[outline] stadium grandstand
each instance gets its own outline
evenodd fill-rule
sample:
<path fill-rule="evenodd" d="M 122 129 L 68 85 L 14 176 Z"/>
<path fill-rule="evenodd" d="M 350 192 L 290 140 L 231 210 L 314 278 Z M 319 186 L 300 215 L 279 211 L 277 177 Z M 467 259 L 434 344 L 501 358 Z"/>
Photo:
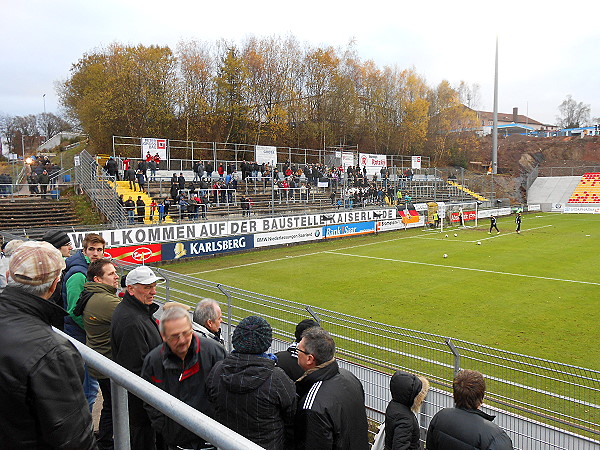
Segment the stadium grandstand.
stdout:
<path fill-rule="evenodd" d="M 163 305 L 172 300 L 193 307 L 201 297 L 219 298 L 223 312 L 223 335 L 226 348 L 231 351 L 233 329 L 247 315 L 262 315 L 273 328 L 273 353 L 287 348 L 298 322 L 309 317 L 324 325 L 335 338 L 339 364 L 356 375 L 363 385 L 371 441 L 385 417 L 391 374 L 400 369 L 429 378 L 432 388 L 418 416 L 422 444 L 431 419 L 440 409 L 452 406 L 452 378 L 462 369 L 478 369 L 489 379 L 484 411 L 497 417 L 495 422 L 508 433 L 516 449 L 589 449 L 600 447 L 600 371 L 539 358 L 433 333 L 404 328 L 248 290 L 243 286 L 230 286 L 171 271 L 166 263 L 239 251 L 254 251 L 284 244 L 313 243 L 329 237 L 341 238 L 417 227 L 437 231 L 440 225 L 466 228 L 492 216 L 509 216 L 518 211 L 580 212 L 566 208 L 600 206 L 600 172 L 566 177 L 538 177 L 530 182 L 527 205 L 505 205 L 495 194 L 491 176 L 465 177 L 463 172 L 452 172 L 431 166 L 427 158 L 408 156 L 363 155 L 356 150 L 336 149 L 326 151 L 253 146 L 115 137 L 112 154 L 93 155 L 84 150 L 78 153 L 73 168 L 55 172 L 46 195 L 34 192 L 25 167 L 4 186 L 5 199 L 0 199 L 0 233 L 4 242 L 14 239 L 35 239 L 53 228 L 67 231 L 76 250 L 87 232 L 99 232 L 107 241 L 106 256 L 113 258 L 122 277 L 137 266 L 148 264 L 168 282 L 160 286 L 155 301 L 161 307 L 155 316 L 159 320 Z M 115 448 L 128 448 L 129 434 L 126 412 L 128 390 L 220 449 L 257 448 L 253 443 L 146 383 L 141 378 L 74 341 L 88 365 L 112 379 Z M 73 211 L 62 209 L 61 191 L 70 187 L 86 195 L 105 223 L 93 226 L 77 224 Z M 143 190 L 132 180 L 124 180 L 126 166 L 148 174 Z M 121 202 L 139 197 L 144 206 L 133 211 Z M 153 170 L 146 165 L 148 154 L 161 154 Z M 107 171 L 108 160 L 116 162 L 117 174 Z"/>

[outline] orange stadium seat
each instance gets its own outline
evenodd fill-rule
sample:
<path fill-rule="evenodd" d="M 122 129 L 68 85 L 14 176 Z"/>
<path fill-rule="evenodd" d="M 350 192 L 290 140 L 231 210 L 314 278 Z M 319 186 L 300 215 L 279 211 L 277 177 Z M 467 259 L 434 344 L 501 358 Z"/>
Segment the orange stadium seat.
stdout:
<path fill-rule="evenodd" d="M 600 173 L 585 173 L 582 177 L 578 185 L 575 189 L 567 203 L 600 203 Z"/>

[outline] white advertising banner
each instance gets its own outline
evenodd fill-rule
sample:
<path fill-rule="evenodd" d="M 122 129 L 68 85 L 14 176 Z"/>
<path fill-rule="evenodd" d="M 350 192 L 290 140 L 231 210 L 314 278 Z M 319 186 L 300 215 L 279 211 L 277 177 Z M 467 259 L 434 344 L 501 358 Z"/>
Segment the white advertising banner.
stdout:
<path fill-rule="evenodd" d="M 562 212 L 564 209 L 564 204 L 560 203 L 553 203 L 551 207 L 551 211 L 554 212 Z"/>
<path fill-rule="evenodd" d="M 341 155 L 342 167 L 345 169 L 350 166 L 354 166 L 355 162 L 354 153 L 350 152 L 341 152 L 342 153 Z"/>
<path fill-rule="evenodd" d="M 512 212 L 511 208 L 498 208 L 496 209 L 482 210 L 478 210 L 478 218 L 488 218 L 493 215 L 496 216 L 501 216 L 510 215 Z"/>
<path fill-rule="evenodd" d="M 267 164 L 273 165 L 277 164 L 277 148 L 274 146 L 267 146 L 255 145 L 255 161 L 259 164 Z"/>
<path fill-rule="evenodd" d="M 530 211 L 540 211 L 541 209 L 541 205 L 539 204 L 529 204 L 531 205 L 527 205 L 527 210 Z"/>
<path fill-rule="evenodd" d="M 414 169 L 421 169 L 421 156 L 412 156 L 412 163 L 411 168 Z"/>
<path fill-rule="evenodd" d="M 564 213 L 573 213 L 594 214 L 600 214 L 600 207 L 591 207 L 593 206 L 585 207 L 577 207 L 565 206 L 563 210 Z"/>
<path fill-rule="evenodd" d="M 377 209 L 375 210 L 358 210 L 324 214 L 318 214 L 255 219 L 198 223 L 179 225 L 175 224 L 169 225 L 94 231 L 102 236 L 106 241 L 107 248 L 144 244 L 191 240 L 267 232 L 274 232 L 349 223 L 379 220 L 384 220 L 396 218 L 396 209 Z M 84 238 L 88 232 L 74 232 L 68 234 L 75 249 L 80 249 Z"/>
<path fill-rule="evenodd" d="M 254 235 L 254 247 L 261 247 L 292 243 L 302 242 L 322 239 L 322 227 L 317 228 L 313 228 L 294 230 L 283 231 L 279 232 L 261 233 Z"/>
<path fill-rule="evenodd" d="M 147 138 L 141 138 L 141 158 L 145 159 L 148 152 L 154 157 L 158 153 L 159 156 L 162 162 L 167 159 L 167 139 Z"/>
<path fill-rule="evenodd" d="M 368 154 L 360 153 L 359 155 L 360 167 L 366 167 L 367 173 L 369 175 L 379 174 L 382 167 L 387 167 L 387 159 L 386 155 Z"/>

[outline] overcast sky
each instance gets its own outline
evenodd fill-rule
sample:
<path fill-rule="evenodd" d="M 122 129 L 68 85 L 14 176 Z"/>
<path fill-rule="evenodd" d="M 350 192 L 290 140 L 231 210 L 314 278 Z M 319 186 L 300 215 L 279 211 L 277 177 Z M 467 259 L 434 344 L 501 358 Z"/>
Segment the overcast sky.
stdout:
<path fill-rule="evenodd" d="M 588 0 L 570 4 L 547 1 L 496 2 L 435 0 L 407 2 L 399 0 L 358 2 L 331 0 L 278 1 L 150 0 L 0 0 L 2 7 L 0 30 L 0 114 L 21 115 L 42 113 L 45 106 L 47 112 L 60 112 L 54 83 L 68 78 L 70 67 L 86 53 L 114 42 L 126 44 L 167 45 L 174 49 L 180 40 L 216 41 L 223 38 L 239 44 L 246 36 L 294 35 L 299 41 L 317 45 L 345 47 L 352 39 L 362 60 L 373 59 L 378 66 L 414 67 L 433 87 L 445 78 L 455 87 L 461 80 L 481 85 L 481 109 L 493 110 L 494 47 L 496 35 L 499 39 L 499 112 L 510 112 L 517 106 L 520 113 L 545 123 L 555 123 L 559 105 L 569 93 L 576 101 L 591 105 L 593 118 L 600 116 L 600 27 L 596 24 L 597 5 Z"/>

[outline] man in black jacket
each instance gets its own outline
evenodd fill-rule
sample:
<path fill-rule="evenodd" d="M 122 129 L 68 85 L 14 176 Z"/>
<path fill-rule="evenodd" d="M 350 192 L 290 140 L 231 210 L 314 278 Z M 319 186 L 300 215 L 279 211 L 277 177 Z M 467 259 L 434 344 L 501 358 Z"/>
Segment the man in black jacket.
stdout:
<path fill-rule="evenodd" d="M 455 408 L 445 408 L 438 412 L 431 420 L 427 434 L 426 446 L 427 450 L 449 450 L 470 448 L 486 450 L 490 449 L 497 450 L 513 450 L 512 441 L 500 427 L 492 422 L 495 417 L 485 413 L 479 409 L 482 404 L 485 393 L 485 381 L 481 373 L 473 370 L 462 370 L 455 378 L 453 382 L 453 393 L 455 404 Z"/>
<path fill-rule="evenodd" d="M 189 312 L 186 306 L 171 302 L 164 305 L 159 328 L 163 343 L 154 349 L 146 356 L 142 370 L 142 377 L 149 382 L 203 413 L 212 417 L 213 409 L 205 393 L 205 381 L 210 371 L 217 362 L 225 358 L 226 353 L 222 345 L 213 340 L 196 335 L 193 331 Z M 150 405 L 145 405 L 154 430 L 161 434 L 168 445 L 181 448 L 199 448 L 205 441 Z"/>
<path fill-rule="evenodd" d="M 304 373 L 304 369 L 302 369 L 298 363 L 298 357 L 297 344 L 301 341 L 303 332 L 307 329 L 318 325 L 318 323 L 311 319 L 306 319 L 298 323 L 295 330 L 295 339 L 286 350 L 276 353 L 277 361 L 277 366 L 282 368 L 287 375 L 294 381 L 301 377 Z"/>
<path fill-rule="evenodd" d="M 333 450 L 369 450 L 368 425 L 364 401 L 364 391 L 361 383 L 351 372 L 339 367 L 334 357 L 335 351 L 335 344 L 329 333 L 320 327 L 311 327 L 303 332 L 302 339 L 297 347 L 299 365 L 305 370 L 305 374 L 295 383 L 299 399 L 295 423 L 296 450 Z"/>
<path fill-rule="evenodd" d="M 293 448 L 293 427 L 296 408 L 296 391 L 293 383 L 281 369 L 275 366 L 274 355 L 266 353 L 272 342 L 272 329 L 266 320 L 257 316 L 249 316 L 242 320 L 235 329 L 232 338 L 234 351 L 222 361 L 217 362 L 206 380 L 207 394 L 215 409 L 215 418 L 221 423 L 266 449 L 271 450 L 285 450 Z"/>
<path fill-rule="evenodd" d="M 141 374 L 144 359 L 151 350 L 160 345 L 162 341 L 156 321 L 152 315 L 160 308 L 153 301 L 156 291 L 157 283 L 163 283 L 164 279 L 156 276 L 148 266 L 141 266 L 130 271 L 126 278 L 127 290 L 121 302 L 115 309 L 112 317 L 111 330 L 111 348 L 114 361 L 137 375 Z M 129 414 L 131 449 L 147 449 L 151 450 L 155 448 L 155 438 L 151 423 L 140 399 L 129 393 Z"/>
<path fill-rule="evenodd" d="M 9 266 L 10 281 L 0 297 L 0 359 L 2 363 L 0 373 L 0 448 L 62 448 L 95 449 L 96 445 L 93 434 L 92 418 L 83 391 L 83 379 L 84 369 L 82 357 L 69 341 L 52 331 L 49 321 L 61 308 L 48 300 L 56 288 L 65 264 L 60 252 L 49 243 L 31 241 L 21 245 L 12 256 Z"/>

